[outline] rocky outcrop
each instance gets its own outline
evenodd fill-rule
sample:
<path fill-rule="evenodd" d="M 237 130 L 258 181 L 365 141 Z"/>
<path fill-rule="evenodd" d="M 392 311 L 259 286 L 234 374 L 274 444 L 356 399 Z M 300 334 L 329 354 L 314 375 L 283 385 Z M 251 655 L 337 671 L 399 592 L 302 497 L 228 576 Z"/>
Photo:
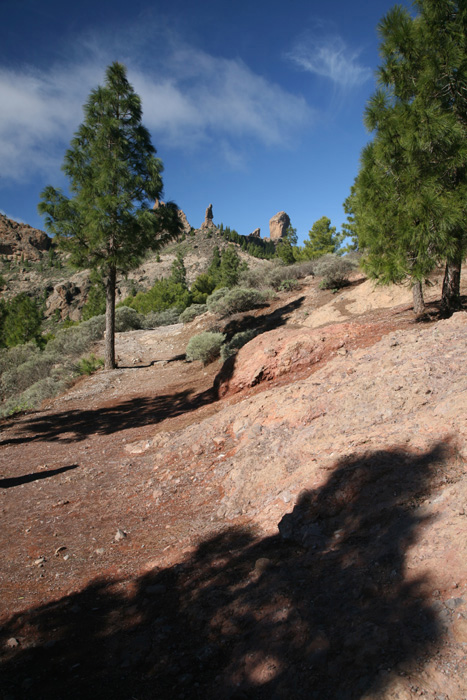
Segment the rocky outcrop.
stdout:
<path fill-rule="evenodd" d="M 258 238 L 260 238 L 261 237 L 260 232 L 260 228 L 256 228 L 253 232 L 249 234 L 249 237 Z"/>
<path fill-rule="evenodd" d="M 201 226 L 201 230 L 203 230 L 210 229 L 214 227 L 213 221 L 213 217 L 212 204 L 209 204 L 209 205 L 206 210 L 205 215 L 205 219 L 202 225 Z"/>
<path fill-rule="evenodd" d="M 181 223 L 183 231 L 186 234 L 190 233 L 191 229 L 191 227 L 183 210 L 179 209 L 178 214 L 179 219 Z"/>
<path fill-rule="evenodd" d="M 49 317 L 53 315 L 58 315 L 62 319 L 69 318 L 74 321 L 81 320 L 81 309 L 84 303 L 89 286 L 89 280 L 87 271 L 77 273 L 69 280 L 56 284 L 51 293 L 47 298 L 45 315 Z"/>
<path fill-rule="evenodd" d="M 27 225 L 29 224 L 20 223 L 10 219 L 4 215 L 0 213 L 0 255 L 16 258 L 24 257 L 24 259 L 35 261 L 40 260 L 43 253 L 49 250 L 52 242 L 50 237 L 44 232 Z"/>
<path fill-rule="evenodd" d="M 191 227 L 183 210 L 178 209 L 178 216 L 182 229 L 183 233 L 187 234 L 191 232 Z M 163 201 L 156 200 L 152 210 L 155 210 L 166 205 Z"/>
<path fill-rule="evenodd" d="M 276 242 L 285 236 L 287 229 L 290 225 L 290 219 L 286 212 L 281 211 L 271 218 L 269 224 L 270 234 L 269 241 Z"/>

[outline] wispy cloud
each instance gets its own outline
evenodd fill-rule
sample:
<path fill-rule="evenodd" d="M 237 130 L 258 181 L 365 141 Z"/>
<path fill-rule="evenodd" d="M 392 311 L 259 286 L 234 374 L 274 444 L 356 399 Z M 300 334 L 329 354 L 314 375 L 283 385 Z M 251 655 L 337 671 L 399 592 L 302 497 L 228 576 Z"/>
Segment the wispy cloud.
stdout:
<path fill-rule="evenodd" d="M 0 214 L 4 215 L 5 216 L 9 219 L 18 222 L 16 223 L 25 224 L 26 222 L 24 220 L 16 216 L 14 216 L 10 214 L 2 209 L 0 209 Z"/>
<path fill-rule="evenodd" d="M 359 63 L 360 52 L 350 49 L 339 35 L 323 35 L 325 36 L 306 35 L 301 38 L 287 55 L 297 65 L 304 70 L 328 79 L 335 83 L 340 89 L 347 90 L 361 85 L 371 78 L 372 73 L 370 69 Z"/>
<path fill-rule="evenodd" d="M 265 147 L 288 147 L 298 132 L 313 121 L 314 114 L 303 97 L 295 95 L 257 74 L 241 61 L 217 57 L 175 41 L 171 38 L 151 60 L 142 61 L 140 47 L 125 45 L 129 78 L 143 102 L 143 121 L 152 132 L 156 146 L 162 142 L 168 147 L 195 151 L 202 148 L 237 167 L 248 154 L 248 144 L 255 143 Z M 49 174 L 57 169 L 72 135 L 83 118 L 82 107 L 91 89 L 103 82 L 106 66 L 122 54 L 115 51 L 113 39 L 106 48 L 101 36 L 99 46 L 93 52 L 93 42 L 87 41 L 85 57 L 72 59 L 67 65 L 54 66 L 41 70 L 25 67 L 16 70 L 0 69 L 0 160 L 2 164 L 0 178 L 22 180 L 40 172 Z"/>

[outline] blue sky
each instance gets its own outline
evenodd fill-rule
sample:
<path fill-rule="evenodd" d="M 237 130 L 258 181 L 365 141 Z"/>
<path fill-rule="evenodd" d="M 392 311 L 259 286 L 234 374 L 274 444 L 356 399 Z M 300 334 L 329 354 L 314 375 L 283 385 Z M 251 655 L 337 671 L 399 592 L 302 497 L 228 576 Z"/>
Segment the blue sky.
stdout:
<path fill-rule="evenodd" d="M 36 207 L 44 185 L 67 187 L 60 168 L 66 148 L 83 117 L 82 109 L 91 89 L 103 82 L 106 66 L 117 59 L 127 66 L 129 80 L 143 100 L 143 121 L 164 164 L 164 198 L 174 200 L 185 212 L 192 227 L 201 225 L 207 205 L 213 203 L 214 220 L 247 235 L 259 226 L 263 237 L 269 235 L 269 220 L 277 211 L 286 210 L 302 241 L 315 220 L 327 215 L 339 230 L 346 218 L 342 206 L 357 172 L 361 149 L 370 138 L 363 125 L 363 111 L 367 100 L 375 88 L 374 73 L 378 63 L 377 23 L 395 3 L 390 0 L 339 0 L 329 3 L 295 0 L 204 1 L 173 0 L 169 3 L 145 0 L 84 0 L 66 5 L 62 0 L 0 0 L 2 24 L 0 37 L 0 212 L 43 229 Z"/>

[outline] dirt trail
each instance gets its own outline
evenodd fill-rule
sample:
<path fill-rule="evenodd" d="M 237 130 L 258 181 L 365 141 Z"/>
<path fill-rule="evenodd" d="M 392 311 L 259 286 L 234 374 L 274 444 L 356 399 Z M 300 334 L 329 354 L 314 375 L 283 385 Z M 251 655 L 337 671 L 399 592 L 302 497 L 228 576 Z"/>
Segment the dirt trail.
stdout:
<path fill-rule="evenodd" d="M 341 353 L 323 354 L 312 368 L 302 362 L 269 383 L 258 382 L 220 400 L 214 388 L 218 365 L 187 364 L 183 358 L 188 338 L 214 321 L 205 318 L 186 326 L 120 334 L 116 340 L 120 369 L 87 377 L 40 412 L 4 422 L 1 436 L 0 471 L 2 578 L 2 656 L 6 696 L 10 698 L 359 698 L 463 700 L 467 697 L 467 593 L 465 523 L 467 517 L 465 395 L 460 362 L 465 362 L 466 325 L 461 314 L 453 321 L 415 324 L 408 304 L 364 311 L 356 305 L 357 287 L 342 299 L 318 294 L 313 284 L 295 295 L 282 295 L 272 309 L 259 312 L 284 330 L 284 344 L 301 327 L 307 332 L 313 312 L 325 327 L 338 315 L 354 326 Z M 428 334 L 441 355 L 426 352 Z M 255 343 L 241 351 L 254 363 Z"/>

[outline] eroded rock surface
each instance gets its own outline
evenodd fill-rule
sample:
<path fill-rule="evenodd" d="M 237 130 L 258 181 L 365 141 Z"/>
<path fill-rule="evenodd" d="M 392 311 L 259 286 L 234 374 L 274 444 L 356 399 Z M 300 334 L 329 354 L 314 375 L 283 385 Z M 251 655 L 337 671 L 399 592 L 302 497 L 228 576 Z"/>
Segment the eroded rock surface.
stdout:
<path fill-rule="evenodd" d="M 48 251 L 51 245 L 51 239 L 46 233 L 23 223 L 19 223 L 11 219 L 0 213 L 0 255 L 4 255 L 18 258 L 22 256 L 28 260 L 39 260 L 41 257 L 41 253 Z"/>
<path fill-rule="evenodd" d="M 0 454 L 2 511 L 0 544 L 4 557 L 1 629 L 3 686 L 10 697 L 129 698 L 257 698 L 379 700 L 464 700 L 467 696 L 467 435 L 466 312 L 458 312 L 450 319 L 416 324 L 407 305 L 388 310 L 372 295 L 379 313 L 359 312 L 358 295 L 327 295 L 329 308 L 319 307 L 317 284 L 311 281 L 300 302 L 290 296 L 275 301 L 282 325 L 245 345 L 224 382 L 225 396 L 219 400 L 212 389 L 217 367 L 182 361 L 188 338 L 211 325 L 208 313 L 188 325 L 116 335 L 120 369 L 87 377 L 41 412 L 3 423 Z M 299 327 L 321 310 L 322 328 Z M 339 324 L 329 325 L 338 309 Z"/>
<path fill-rule="evenodd" d="M 269 225 L 270 235 L 269 240 L 275 242 L 279 240 L 284 237 L 288 227 L 290 226 L 290 219 L 286 212 L 283 211 L 279 212 L 270 219 Z"/>

